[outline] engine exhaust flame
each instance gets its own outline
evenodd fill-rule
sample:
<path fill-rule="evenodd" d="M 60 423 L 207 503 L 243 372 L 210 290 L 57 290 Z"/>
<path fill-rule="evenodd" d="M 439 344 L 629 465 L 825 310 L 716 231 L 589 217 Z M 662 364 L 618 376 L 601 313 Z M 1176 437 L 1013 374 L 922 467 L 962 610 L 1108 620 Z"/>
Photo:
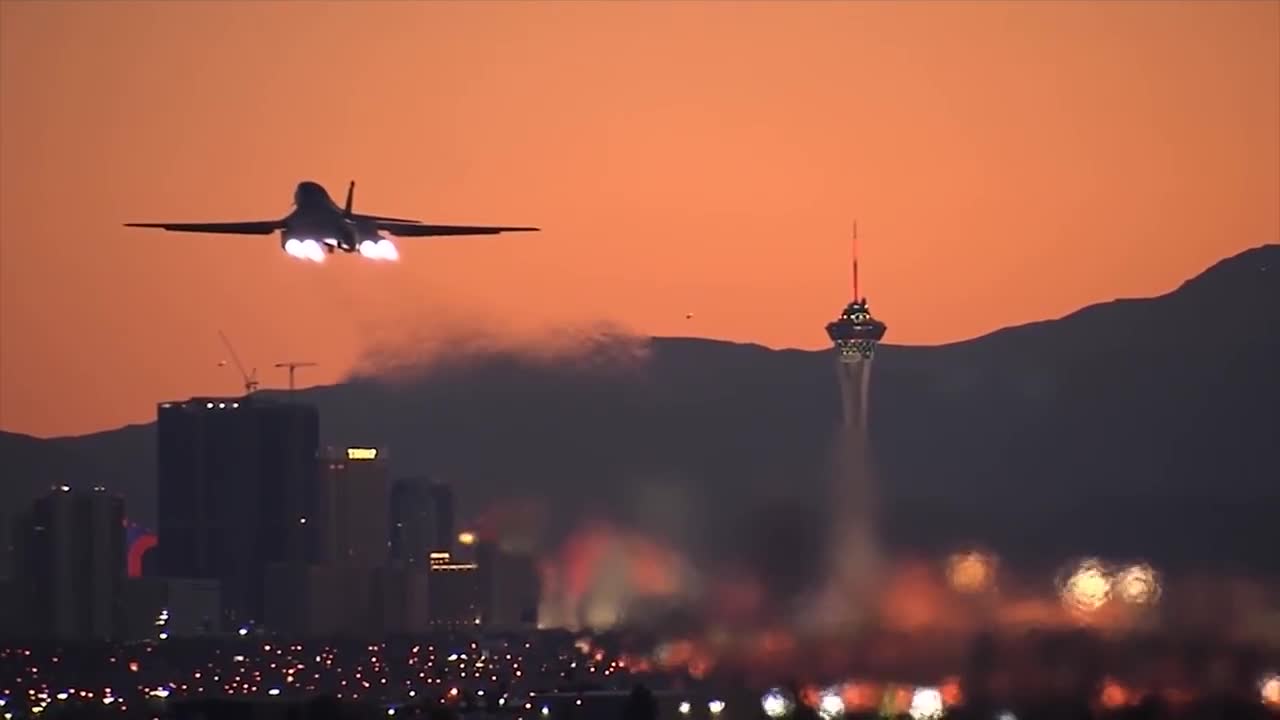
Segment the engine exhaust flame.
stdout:
<path fill-rule="evenodd" d="M 325 259 L 325 251 L 319 242 L 313 239 L 300 240 L 296 238 L 290 238 L 285 242 L 284 247 L 285 252 L 293 257 L 317 263 L 322 263 Z"/>
<path fill-rule="evenodd" d="M 358 249 L 359 253 L 364 257 L 375 260 L 384 261 L 399 261 L 399 256 L 398 251 L 395 245 L 389 239 L 383 238 L 376 241 L 368 240 L 363 241 L 359 244 Z"/>

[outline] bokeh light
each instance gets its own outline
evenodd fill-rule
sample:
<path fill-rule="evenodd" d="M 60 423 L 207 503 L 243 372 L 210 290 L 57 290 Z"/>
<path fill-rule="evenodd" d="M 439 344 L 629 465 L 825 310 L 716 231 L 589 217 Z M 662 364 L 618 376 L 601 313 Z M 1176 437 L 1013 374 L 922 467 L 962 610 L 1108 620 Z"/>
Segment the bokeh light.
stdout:
<path fill-rule="evenodd" d="M 944 704 L 941 692 L 935 688 L 917 688 L 913 694 L 910 706 L 908 711 L 913 720 L 935 720 L 942 717 L 944 712 Z"/>
<path fill-rule="evenodd" d="M 1112 589 L 1112 579 L 1106 568 L 1099 560 L 1091 558 L 1081 561 L 1061 585 L 1060 593 L 1063 603 L 1070 609 L 1083 612 L 1093 612 L 1098 610 L 1110 600 Z"/>
<path fill-rule="evenodd" d="M 952 587 L 959 592 L 970 594 L 980 593 L 989 589 L 994 585 L 996 562 L 993 557 L 979 552 L 967 552 L 952 555 L 948 561 L 947 576 Z"/>
<path fill-rule="evenodd" d="M 789 714 L 793 707 L 793 703 L 784 691 L 776 688 L 767 692 L 762 699 L 762 708 L 765 714 L 771 718 L 782 718 Z"/>
<path fill-rule="evenodd" d="M 1268 707 L 1275 709 L 1280 709 L 1280 674 L 1272 673 L 1265 676 L 1259 684 L 1260 696 L 1261 702 Z"/>
<path fill-rule="evenodd" d="M 828 688 L 821 693 L 817 708 L 819 716 L 825 720 L 833 720 L 844 715 L 845 711 L 845 705 L 839 688 Z"/>
<path fill-rule="evenodd" d="M 1126 603 L 1142 605 L 1149 605 L 1157 602 L 1161 593 L 1161 589 L 1158 574 L 1147 564 L 1136 564 L 1125 568 L 1117 574 L 1112 584 L 1115 594 Z"/>

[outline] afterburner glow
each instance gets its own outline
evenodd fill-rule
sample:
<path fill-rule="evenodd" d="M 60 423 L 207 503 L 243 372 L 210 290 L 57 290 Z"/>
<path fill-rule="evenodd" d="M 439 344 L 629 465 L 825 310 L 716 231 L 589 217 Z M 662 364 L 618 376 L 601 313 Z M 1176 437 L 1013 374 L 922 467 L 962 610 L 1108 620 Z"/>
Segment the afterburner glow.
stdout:
<path fill-rule="evenodd" d="M 388 239 L 382 238 L 376 241 L 366 240 L 361 242 L 358 247 L 359 253 L 364 257 L 376 260 L 389 261 L 395 261 L 399 259 L 398 251 L 394 244 Z"/>
<path fill-rule="evenodd" d="M 293 257 L 319 263 L 323 262 L 325 258 L 325 251 L 319 242 L 313 239 L 308 239 L 302 240 L 295 238 L 289 238 L 283 246 L 286 253 Z"/>

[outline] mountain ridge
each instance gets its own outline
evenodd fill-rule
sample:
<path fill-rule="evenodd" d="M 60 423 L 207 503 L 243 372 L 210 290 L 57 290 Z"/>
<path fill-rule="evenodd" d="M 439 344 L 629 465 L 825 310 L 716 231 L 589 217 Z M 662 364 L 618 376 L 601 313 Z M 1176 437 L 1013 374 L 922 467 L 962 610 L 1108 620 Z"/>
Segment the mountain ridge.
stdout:
<path fill-rule="evenodd" d="M 883 345 L 875 361 L 871 391 L 872 441 L 885 504 L 885 533 L 900 547 L 939 548 L 967 540 L 1040 559 L 1070 551 L 1149 556 L 1190 565 L 1221 564 L 1224 551 L 1246 570 L 1280 571 L 1264 548 L 1273 535 L 1266 503 L 1280 503 L 1280 461 L 1272 447 L 1280 432 L 1280 326 L 1266 308 L 1280 308 L 1280 246 L 1273 243 L 1224 259 L 1164 295 L 1092 304 L 1061 317 L 1004 328 L 967 340 L 932 346 Z M 716 558 L 730 558 L 766 514 L 799 529 L 821 513 L 829 484 L 828 457 L 839 406 L 831 352 L 689 338 L 605 338 L 576 353 L 534 358 L 512 351 L 475 350 L 383 380 L 365 377 L 297 391 L 298 398 L 320 406 L 324 441 L 334 444 L 374 442 L 387 446 L 395 474 L 430 472 L 455 482 L 464 516 L 519 502 L 538 504 L 559 532 L 601 518 L 633 526 Z M 0 432 L 0 457 L 24 483 L 0 485 L 6 506 L 61 480 L 119 487 L 136 519 L 150 524 L 154 517 L 154 425 L 149 423 L 75 437 L 43 439 Z M 1099 519 L 1083 539 L 1071 513 Z"/>

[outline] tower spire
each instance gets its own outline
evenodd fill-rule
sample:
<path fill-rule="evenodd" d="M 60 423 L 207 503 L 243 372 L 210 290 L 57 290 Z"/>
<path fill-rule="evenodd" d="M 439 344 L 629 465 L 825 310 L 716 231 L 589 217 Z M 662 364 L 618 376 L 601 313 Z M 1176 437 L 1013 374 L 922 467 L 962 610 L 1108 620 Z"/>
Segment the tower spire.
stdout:
<path fill-rule="evenodd" d="M 859 294 L 858 271 L 857 223 L 856 218 L 852 225 L 852 240 L 851 245 L 852 267 L 852 287 L 853 295 L 852 299 L 856 301 L 860 298 Z"/>

